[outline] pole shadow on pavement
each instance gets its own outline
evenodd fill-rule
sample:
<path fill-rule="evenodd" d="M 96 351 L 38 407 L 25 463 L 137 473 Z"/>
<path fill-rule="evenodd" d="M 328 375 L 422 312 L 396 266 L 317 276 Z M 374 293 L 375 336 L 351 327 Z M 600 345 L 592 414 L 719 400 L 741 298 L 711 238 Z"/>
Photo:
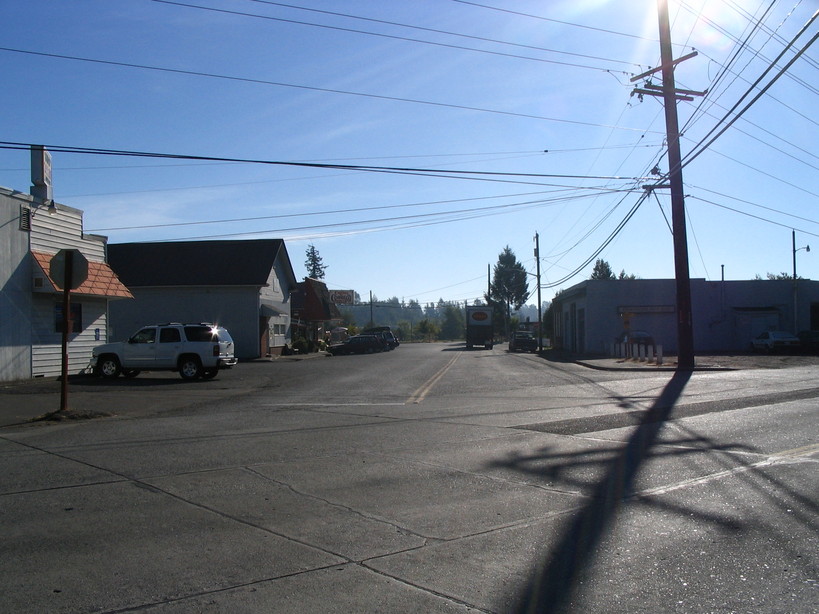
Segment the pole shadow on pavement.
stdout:
<path fill-rule="evenodd" d="M 656 400 L 647 411 L 626 444 L 613 460 L 608 471 L 595 488 L 588 504 L 575 515 L 551 552 L 535 570 L 527 585 L 518 597 L 516 607 L 512 610 L 518 614 L 531 613 L 546 614 L 563 611 L 583 570 L 591 564 L 595 549 L 602 540 L 613 523 L 625 497 L 629 494 L 638 473 L 658 438 L 659 433 L 691 376 L 691 371 L 677 371 Z"/>

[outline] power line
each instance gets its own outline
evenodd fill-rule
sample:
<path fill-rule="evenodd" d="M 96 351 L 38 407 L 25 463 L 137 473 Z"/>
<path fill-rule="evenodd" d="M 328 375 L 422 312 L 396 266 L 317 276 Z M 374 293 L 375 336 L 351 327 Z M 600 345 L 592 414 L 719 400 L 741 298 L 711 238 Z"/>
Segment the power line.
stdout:
<path fill-rule="evenodd" d="M 532 173 L 519 173 L 421 168 L 362 165 L 350 165 L 327 163 L 238 158 L 185 154 L 178 154 L 97 148 L 91 148 L 51 144 L 42 146 L 53 152 L 93 155 L 136 157 L 204 161 L 235 162 L 276 166 L 318 168 L 381 173 L 414 174 L 470 178 L 471 176 L 544 178 L 561 179 L 581 179 L 642 181 L 644 177 L 605 176 Z M 31 143 L 0 141 L 0 149 L 27 150 L 40 145 Z"/>
<path fill-rule="evenodd" d="M 558 281 L 548 283 L 541 286 L 544 288 L 552 288 L 561 285 L 576 275 L 581 271 L 605 249 L 623 229 L 638 210 L 640 206 L 647 198 L 647 193 L 643 193 L 635 204 L 612 232 L 600 246 L 580 265 L 573 271 Z"/>
<path fill-rule="evenodd" d="M 600 127 L 611 128 L 612 126 L 582 121 L 548 117 L 522 113 L 447 103 L 353 91 L 318 87 L 245 77 L 241 77 L 207 72 L 172 68 L 62 54 L 42 52 L 6 47 L 0 47 L 0 51 L 43 57 L 83 62 L 127 68 L 147 70 L 172 74 L 176 74 L 288 88 L 389 101 L 480 112 L 520 118 L 533 119 L 593 127 Z M 640 129 L 616 127 L 621 130 L 644 132 Z"/>
<path fill-rule="evenodd" d="M 719 123 L 702 138 L 691 152 L 682 160 L 681 167 L 685 167 L 695 159 L 740 118 L 780 77 L 785 74 L 792 65 L 819 37 L 819 31 L 808 42 L 773 78 L 770 82 L 766 84 L 758 94 L 753 98 L 712 138 L 706 142 L 707 138 L 717 130 Z M 816 18 L 819 13 L 818 11 L 794 38 L 791 43 L 776 59 L 752 86 L 727 113 L 721 121 L 725 121 L 728 117 L 765 76 L 774 67 L 776 63 L 795 42 L 798 38 Z"/>
<path fill-rule="evenodd" d="M 389 222 L 392 224 L 372 228 L 363 228 L 351 231 L 342 231 L 317 235 L 313 234 L 306 238 L 337 236 L 348 236 L 354 234 L 363 234 L 388 230 L 415 228 L 503 214 L 510 209 L 518 210 L 548 206 L 567 199 L 575 200 L 588 197 L 591 195 L 576 195 L 552 199 L 543 199 L 479 208 L 473 208 L 451 211 L 341 222 L 284 228 L 277 228 L 228 233 L 168 239 L 166 241 L 217 239 L 246 236 L 265 235 L 273 233 L 279 234 L 299 231 L 351 227 L 359 225 L 378 224 Z"/>
<path fill-rule="evenodd" d="M 313 23 L 290 19 L 190 4 L 172 0 L 150 0 L 157 3 L 226 14 L 312 27 L 416 43 L 514 58 L 606 72 L 612 70 L 606 68 L 507 53 L 461 46 L 457 45 L 374 32 L 363 31 L 344 27 Z M 458 37 L 536 50 L 634 66 L 640 66 L 630 62 L 601 57 L 565 52 L 531 45 L 527 45 L 442 30 L 362 17 L 341 13 L 301 7 L 275 2 L 265 2 L 261 0 L 251 0 L 259 3 L 367 21 Z"/>
<path fill-rule="evenodd" d="M 784 228 L 793 230 L 794 229 L 792 225 L 784 224 L 759 216 L 709 200 L 695 196 L 688 195 L 688 198 L 696 200 L 746 216 L 758 220 L 762 221 Z M 819 237 L 819 234 L 800 229 L 798 229 L 800 233 L 810 235 L 815 237 Z"/>
<path fill-rule="evenodd" d="M 561 190 L 543 191 L 504 195 L 445 200 L 369 207 L 363 207 L 326 211 L 300 213 L 211 220 L 171 223 L 90 229 L 89 232 L 101 232 L 144 229 L 179 227 L 199 225 L 232 223 L 254 221 L 330 215 L 336 215 L 352 213 L 438 205 L 505 198 L 511 198 L 571 190 L 576 190 L 576 188 L 567 188 Z"/>
<path fill-rule="evenodd" d="M 637 39 L 642 41 L 659 42 L 655 39 L 651 39 L 637 35 L 621 32 L 565 21 L 549 18 L 541 16 L 502 8 L 464 0 L 450 0 L 453 2 L 505 13 L 569 26 L 608 34 Z"/>
<path fill-rule="evenodd" d="M 692 188 L 713 194 L 762 209 L 798 220 L 814 224 L 819 224 L 819 219 L 812 219 L 799 216 L 777 209 L 735 197 L 699 186 L 689 184 Z"/>

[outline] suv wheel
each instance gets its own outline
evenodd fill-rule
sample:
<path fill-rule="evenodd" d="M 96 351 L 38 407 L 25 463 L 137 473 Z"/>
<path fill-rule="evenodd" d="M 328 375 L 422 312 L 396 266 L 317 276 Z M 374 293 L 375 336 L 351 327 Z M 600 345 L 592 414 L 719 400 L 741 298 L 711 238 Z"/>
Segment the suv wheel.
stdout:
<path fill-rule="evenodd" d="M 180 360 L 178 365 L 180 376 L 186 380 L 195 380 L 202 376 L 203 370 L 198 357 L 194 356 L 183 356 Z"/>
<path fill-rule="evenodd" d="M 116 356 L 110 355 L 100 357 L 97 368 L 98 374 L 105 378 L 114 379 L 121 373 L 121 367 L 119 361 Z"/>

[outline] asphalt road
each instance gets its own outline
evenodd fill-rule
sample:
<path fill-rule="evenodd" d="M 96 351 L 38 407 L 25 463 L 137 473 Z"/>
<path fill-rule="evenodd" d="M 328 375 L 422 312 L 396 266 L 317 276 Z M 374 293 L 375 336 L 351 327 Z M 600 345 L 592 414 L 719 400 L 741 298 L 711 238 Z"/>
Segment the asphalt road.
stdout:
<path fill-rule="evenodd" d="M 187 383 L 172 374 L 145 374 L 133 380 L 71 382 L 72 408 L 108 418 L 23 424 L 24 416 L 56 408 L 53 383 L 35 382 L 0 393 L 5 427 L 0 430 L 0 516 L 3 528 L 0 562 L 0 612 L 607 612 L 819 612 L 818 389 L 815 364 L 782 369 L 696 372 L 687 375 L 649 370 L 601 371 L 504 351 L 464 351 L 459 345 L 423 344 L 375 355 L 244 364 L 208 382 Z"/>

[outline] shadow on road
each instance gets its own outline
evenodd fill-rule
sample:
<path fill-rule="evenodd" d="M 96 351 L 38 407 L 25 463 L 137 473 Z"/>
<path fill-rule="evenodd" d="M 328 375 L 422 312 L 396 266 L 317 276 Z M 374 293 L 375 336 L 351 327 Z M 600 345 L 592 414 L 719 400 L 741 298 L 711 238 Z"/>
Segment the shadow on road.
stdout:
<path fill-rule="evenodd" d="M 625 446 L 612 458 L 607 472 L 593 490 L 588 504 L 576 514 L 552 550 L 534 572 L 527 585 L 518 597 L 514 612 L 551 613 L 563 610 L 582 571 L 592 563 L 593 553 L 613 523 L 624 500 L 632 491 L 632 486 L 645 460 L 650 456 L 652 447 L 657 443 L 659 433 L 691 376 L 691 372 L 678 370 L 644 416 Z"/>

